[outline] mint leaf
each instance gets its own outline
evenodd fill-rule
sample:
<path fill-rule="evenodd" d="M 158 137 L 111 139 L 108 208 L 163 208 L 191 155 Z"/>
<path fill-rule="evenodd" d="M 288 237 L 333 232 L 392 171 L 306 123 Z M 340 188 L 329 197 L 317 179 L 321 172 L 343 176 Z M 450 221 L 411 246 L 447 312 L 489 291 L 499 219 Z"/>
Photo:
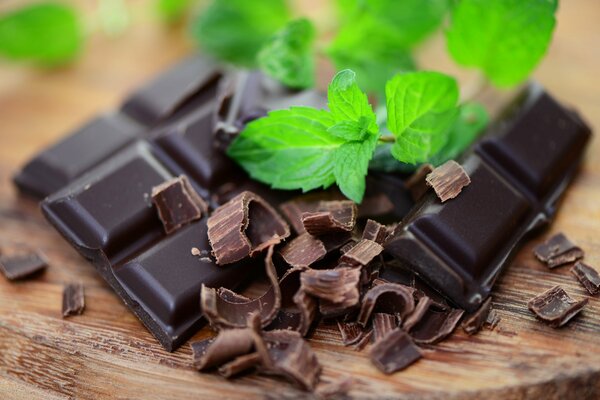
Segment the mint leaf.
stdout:
<path fill-rule="evenodd" d="M 378 128 L 376 122 L 376 117 L 366 95 L 358 86 L 356 82 L 356 75 L 354 71 L 347 69 L 337 73 L 328 87 L 328 106 L 336 122 L 349 121 L 353 121 L 358 122 L 362 116 L 369 119 L 370 123 L 369 128 L 372 132 L 377 132 Z"/>
<path fill-rule="evenodd" d="M 328 132 L 335 136 L 348 140 L 362 140 L 366 138 L 369 132 L 369 128 L 372 124 L 372 121 L 369 117 L 361 116 L 358 121 L 342 121 L 333 126 L 328 129 Z"/>
<path fill-rule="evenodd" d="M 301 18 L 290 22 L 279 31 L 267 42 L 258 55 L 258 64 L 264 72 L 291 88 L 306 88 L 314 86 L 315 72 L 315 64 L 314 53 L 312 48 L 315 37 L 315 30 L 311 22 L 305 18 Z"/>
<path fill-rule="evenodd" d="M 378 135 L 369 133 L 367 140 L 357 141 L 353 141 L 345 143 L 334 153 L 334 175 L 338 186 L 343 194 L 350 199 L 357 203 L 362 202 L 365 190 L 365 178 L 368 172 L 369 162 L 373 156 L 373 153 L 377 144 Z"/>
<path fill-rule="evenodd" d="M 332 59 L 338 70 L 348 68 L 356 71 L 358 77 L 357 81 L 361 88 L 372 93 L 384 93 L 385 84 L 388 79 L 398 72 L 414 70 L 415 65 L 408 49 L 398 46 L 399 39 L 394 28 L 378 21 L 371 14 L 363 14 L 356 17 L 349 23 L 344 25 L 327 49 L 327 53 Z"/>
<path fill-rule="evenodd" d="M 52 2 L 43 2 L 25 6 L 16 10 L 0 16 L 0 55 L 10 59 L 19 60 L 28 60 L 50 66 L 63 64 L 72 60 L 77 56 L 82 46 L 84 38 L 79 19 L 74 10 L 70 7 Z"/>
<path fill-rule="evenodd" d="M 194 0 L 155 0 L 155 8 L 158 14 L 161 18 L 167 22 L 171 23 L 176 22 L 182 19 L 189 10 L 194 2 Z"/>
<path fill-rule="evenodd" d="M 469 103 L 461 105 L 459 115 L 450 129 L 447 144 L 428 161 L 434 165 L 439 165 L 451 159 L 454 159 L 466 150 L 475 140 L 481 132 L 485 129 L 489 122 L 489 116 L 485 108 L 480 103 Z"/>
<path fill-rule="evenodd" d="M 386 94 L 388 118 L 387 127 L 396 137 L 396 141 L 391 149 L 392 155 L 400 161 L 413 164 L 426 161 L 444 146 L 448 137 L 448 130 L 456 118 L 458 111 L 457 105 L 459 92 L 456 81 L 449 76 L 435 72 L 422 71 L 396 75 L 386 86 Z"/>
<path fill-rule="evenodd" d="M 460 0 L 452 11 L 452 21 L 447 33 L 447 46 L 450 53 L 458 64 L 480 68 L 493 83 L 499 86 L 509 86 L 517 84 L 526 79 L 537 65 L 547 50 L 555 24 L 554 14 L 557 7 L 557 0 Z"/>
<path fill-rule="evenodd" d="M 283 27 L 289 18 L 290 14 L 285 0 L 262 0 L 258 1 L 238 0 L 213 0 L 210 4 L 199 16 L 192 26 L 192 33 L 204 51 L 222 60 L 242 65 L 251 66 L 255 64 L 257 54 L 261 48 L 277 30 Z"/>

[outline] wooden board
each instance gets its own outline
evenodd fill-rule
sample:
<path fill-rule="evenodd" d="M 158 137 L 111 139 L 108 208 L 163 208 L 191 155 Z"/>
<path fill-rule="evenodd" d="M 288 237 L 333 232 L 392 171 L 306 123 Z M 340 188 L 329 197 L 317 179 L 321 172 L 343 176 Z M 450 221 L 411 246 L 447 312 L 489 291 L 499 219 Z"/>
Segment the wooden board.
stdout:
<path fill-rule="evenodd" d="M 13 284 L 0 277 L 0 397 L 20 399 L 90 398 L 203 399 L 297 398 L 303 394 L 284 382 L 265 377 L 246 377 L 230 382 L 214 375 L 197 373 L 190 368 L 190 348 L 186 345 L 173 354 L 165 352 L 89 264 L 82 260 L 43 219 L 35 204 L 16 197 L 9 177 L 32 155 L 96 113 L 116 106 L 126 93 L 183 56 L 192 49 L 180 30 L 169 31 L 156 24 L 150 17 L 137 15 L 133 26 L 124 36 L 114 39 L 97 35 L 91 39 L 84 57 L 73 67 L 51 72 L 0 65 L 0 245 L 11 241 L 28 243 L 45 251 L 52 265 L 39 279 Z M 564 231 L 587 252 L 586 260 L 600 268 L 600 143 L 594 139 L 579 177 L 568 193 L 556 221 L 549 232 L 527 245 L 501 278 L 494 293 L 494 305 L 502 319 L 498 329 L 469 337 L 459 330 L 448 340 L 425 351 L 425 359 L 403 372 L 387 377 L 372 366 L 366 355 L 342 346 L 335 325 L 320 325 L 310 341 L 324 367 L 323 380 L 349 375 L 357 380 L 350 394 L 355 398 L 384 398 L 591 399 L 600 397 L 600 298 L 592 298 L 584 313 L 562 329 L 555 330 L 535 320 L 525 305 L 530 297 L 559 283 L 576 299 L 588 295 L 565 267 L 551 272 L 533 260 L 530 248 L 551 233 Z M 591 0 L 571 0 L 561 3 L 558 28 L 550 53 L 535 76 L 560 99 L 578 109 L 597 131 L 600 126 L 600 50 L 600 28 L 596 20 L 600 13 L 600 2 Z M 84 315 L 63 320 L 60 315 L 62 286 L 71 280 L 85 283 L 87 306 Z M 423 53 L 426 66 L 447 65 L 441 40 L 432 40 Z M 212 335 L 208 328 L 194 336 L 194 340 Z"/>

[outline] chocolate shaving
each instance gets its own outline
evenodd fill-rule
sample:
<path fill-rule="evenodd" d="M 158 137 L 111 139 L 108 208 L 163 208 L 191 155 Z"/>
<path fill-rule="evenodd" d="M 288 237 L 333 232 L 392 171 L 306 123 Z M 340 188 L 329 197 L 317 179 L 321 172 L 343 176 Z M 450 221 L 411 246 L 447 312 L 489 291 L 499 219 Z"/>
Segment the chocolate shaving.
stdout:
<path fill-rule="evenodd" d="M 491 302 L 492 298 L 488 297 L 484 303 L 475 312 L 470 315 L 463 321 L 461 325 L 463 329 L 468 335 L 472 335 L 478 332 L 482 327 L 486 321 L 488 317 L 489 313 L 491 309 Z"/>
<path fill-rule="evenodd" d="M 342 343 L 346 346 L 352 345 L 356 343 L 361 340 L 366 333 L 365 329 L 357 323 L 353 322 L 337 321 L 337 325 L 341 335 Z"/>
<path fill-rule="evenodd" d="M 450 309 L 440 310 L 433 302 L 421 317 L 408 331 L 413 339 L 416 343 L 431 344 L 435 343 L 445 338 L 452 333 L 463 315 L 464 310 L 456 309 Z"/>
<path fill-rule="evenodd" d="M 399 284 L 391 283 L 384 283 L 371 288 L 364 296 L 360 312 L 356 322 L 365 327 L 371 315 L 375 311 L 383 312 L 395 315 L 399 313 L 401 320 L 413 312 L 415 306 L 411 288 Z"/>
<path fill-rule="evenodd" d="M 439 199 L 443 202 L 456 197 L 462 190 L 462 188 L 470 184 L 470 178 L 460 164 L 453 160 L 450 160 L 440 166 L 436 167 L 433 171 L 426 176 L 426 183 L 433 188 Z"/>
<path fill-rule="evenodd" d="M 252 256 L 269 247 L 279 243 L 290 235 L 289 227 L 271 206 L 260 197 L 252 192 L 244 191 L 215 210 L 207 222 L 208 228 L 208 237 L 217 263 L 221 265 L 232 263 L 240 260 L 248 256 Z"/>
<path fill-rule="evenodd" d="M 353 348 L 357 351 L 362 351 L 370 342 L 373 335 L 373 329 L 369 329 L 369 330 L 365 332 L 361 339 L 360 339 Z"/>
<path fill-rule="evenodd" d="M 220 331 L 216 338 L 207 339 L 197 342 L 191 344 L 193 355 L 193 364 L 196 369 L 200 371 L 217 367 L 240 356 L 250 353 L 254 347 L 254 340 L 251 328 L 244 328 L 242 329 L 229 329 Z"/>
<path fill-rule="evenodd" d="M 599 294 L 600 290 L 600 276 L 598 272 L 592 267 L 582 262 L 577 262 L 571 271 L 591 295 Z"/>
<path fill-rule="evenodd" d="M 198 195 L 185 175 L 181 175 L 152 188 L 152 201 L 156 208 L 166 234 L 170 234 L 185 225 L 191 222 L 199 219 L 208 212 L 208 206 L 204 200 Z"/>
<path fill-rule="evenodd" d="M 579 313 L 588 302 L 588 298 L 578 301 L 573 300 L 560 286 L 556 286 L 528 301 L 528 308 L 540 319 L 552 327 L 557 328 L 562 326 Z"/>
<path fill-rule="evenodd" d="M 48 264 L 45 256 L 38 252 L 22 249 L 13 248 L 8 254 L 2 254 L 0 257 L 0 270 L 9 281 L 17 280 L 30 277 L 46 268 Z"/>
<path fill-rule="evenodd" d="M 247 371 L 260 365 L 261 357 L 258 353 L 254 352 L 254 353 L 247 354 L 239 356 L 232 361 L 222 365 L 218 370 L 219 374 L 226 378 L 230 378 L 237 375 Z"/>
<path fill-rule="evenodd" d="M 242 328 L 248 325 L 248 317 L 257 312 L 260 318 L 261 326 L 267 326 L 276 316 L 281 306 L 281 291 L 277 276 L 276 270 L 272 260 L 274 247 L 270 246 L 265 259 L 265 271 L 271 285 L 267 292 L 257 299 L 249 299 L 236 293 L 224 288 L 216 290 L 202 285 L 201 292 L 201 307 L 205 316 L 213 327 L 218 328 Z"/>
<path fill-rule="evenodd" d="M 544 243 L 539 245 L 534 248 L 534 253 L 536 257 L 550 268 L 554 268 L 565 264 L 574 262 L 579 259 L 583 258 L 584 254 L 583 250 L 574 244 L 562 233 L 558 233 Z"/>
<path fill-rule="evenodd" d="M 370 351 L 370 357 L 372 362 L 378 369 L 386 374 L 389 374 L 406 368 L 422 357 L 422 355 L 418 347 L 414 344 L 409 335 L 400 329 L 396 328 L 387 333 L 388 334 L 376 341 Z"/>
<path fill-rule="evenodd" d="M 357 212 L 357 208 L 354 202 L 346 200 L 340 201 L 321 201 L 316 212 L 306 212 L 302 214 L 302 220 L 305 230 L 309 233 L 316 236 L 329 233 L 338 232 L 349 232 L 353 230 L 356 220 Z"/>
<path fill-rule="evenodd" d="M 258 352 L 262 358 L 261 372 L 285 377 L 294 383 L 303 390 L 313 390 L 317 385 L 321 371 L 321 367 L 314 352 L 306 341 L 302 339 L 301 335 L 297 332 L 286 330 L 276 330 L 263 333 L 264 346 L 257 346 Z"/>
<path fill-rule="evenodd" d="M 323 242 L 317 238 L 307 233 L 303 233 L 285 245 L 280 253 L 285 262 L 294 267 L 309 267 L 309 266 L 325 257 L 327 251 Z"/>
<path fill-rule="evenodd" d="M 373 220 L 368 219 L 365 226 L 364 231 L 363 229 L 362 239 L 367 239 L 382 245 L 385 241 L 387 237 L 388 233 L 386 226 L 383 225 Z"/>
<path fill-rule="evenodd" d="M 340 269 L 317 270 L 308 270 L 301 273 L 301 290 L 311 295 L 320 299 L 326 300 L 342 307 L 350 307 L 358 304 L 359 296 L 358 285 L 360 277 L 360 270 L 355 268 L 338 268 Z"/>
<path fill-rule="evenodd" d="M 372 322 L 375 342 L 379 341 L 379 340 L 385 336 L 391 331 L 397 327 L 397 320 L 395 315 L 384 313 L 374 313 L 373 315 Z"/>
<path fill-rule="evenodd" d="M 423 296 L 419 296 L 417 303 L 413 311 L 406 319 L 402 321 L 402 326 L 405 331 L 410 331 L 423 317 L 428 310 L 433 304 L 432 299 L 425 295 L 421 295 Z"/>
<path fill-rule="evenodd" d="M 383 251 L 383 247 L 374 241 L 367 239 L 363 239 L 340 257 L 340 263 L 358 267 L 367 265 Z"/>
<path fill-rule="evenodd" d="M 302 220 L 302 214 L 309 212 L 316 212 L 318 209 L 321 201 L 344 200 L 344 197 L 338 193 L 329 191 L 325 192 L 318 192 L 308 193 L 281 204 L 278 208 L 288 221 L 296 233 L 299 235 L 306 232 Z"/>
<path fill-rule="evenodd" d="M 422 164 L 411 176 L 410 178 L 405 181 L 405 186 L 409 191 L 413 200 L 416 202 L 429 190 L 426 180 L 426 176 L 430 174 L 434 169 L 431 164 Z"/>
<path fill-rule="evenodd" d="M 491 309 L 487 316 L 486 320 L 484 324 L 484 327 L 490 330 L 494 330 L 500 321 L 500 317 L 498 315 L 496 310 L 495 309 Z"/>
<path fill-rule="evenodd" d="M 63 291 L 62 316 L 65 317 L 82 314 L 85 308 L 84 288 L 82 284 L 68 284 Z"/>

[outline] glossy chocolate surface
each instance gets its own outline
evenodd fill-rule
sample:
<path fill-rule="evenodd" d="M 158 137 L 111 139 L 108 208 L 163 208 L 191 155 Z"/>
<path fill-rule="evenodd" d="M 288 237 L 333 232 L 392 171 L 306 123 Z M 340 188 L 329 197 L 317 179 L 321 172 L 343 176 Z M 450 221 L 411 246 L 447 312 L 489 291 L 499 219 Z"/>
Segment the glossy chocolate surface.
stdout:
<path fill-rule="evenodd" d="M 432 192 L 422 198 L 403 221 L 395 236 L 385 246 L 387 251 L 413 270 L 457 305 L 473 312 L 488 296 L 495 280 L 517 250 L 525 235 L 549 222 L 555 214 L 558 201 L 575 174 L 591 132 L 572 112 L 562 107 L 538 86 L 532 86 L 524 93 L 498 123 L 492 126 L 487 134 L 463 160 L 462 164 L 472 181 L 457 198 L 441 203 Z"/>

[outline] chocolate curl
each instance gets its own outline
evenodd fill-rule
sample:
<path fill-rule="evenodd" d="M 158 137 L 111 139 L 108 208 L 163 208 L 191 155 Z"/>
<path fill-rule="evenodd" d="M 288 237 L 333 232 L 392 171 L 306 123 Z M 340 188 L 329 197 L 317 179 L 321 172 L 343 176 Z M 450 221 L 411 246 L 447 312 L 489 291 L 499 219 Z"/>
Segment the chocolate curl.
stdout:
<path fill-rule="evenodd" d="M 208 237 L 217 263 L 221 265 L 232 263 L 240 260 L 248 256 L 252 256 L 271 246 L 278 244 L 290 235 L 289 226 L 266 201 L 252 192 L 244 191 L 215 210 L 207 222 L 208 230 Z"/>
<path fill-rule="evenodd" d="M 369 239 L 363 239 L 347 251 L 340 257 L 340 264 L 342 265 L 346 264 L 351 266 L 358 267 L 366 266 L 383 251 L 383 247 L 379 244 Z"/>
<path fill-rule="evenodd" d="M 273 254 L 273 245 L 268 250 L 265 260 L 265 271 L 271 285 L 267 292 L 257 299 L 250 299 L 224 288 L 216 290 L 212 288 L 208 288 L 203 285 L 201 291 L 201 308 L 205 316 L 213 327 L 218 329 L 227 328 L 242 328 L 248 325 L 248 317 L 252 314 L 257 313 L 260 319 L 261 326 L 266 326 L 273 321 L 281 307 L 281 290 L 275 267 L 272 260 Z"/>
<path fill-rule="evenodd" d="M 152 188 L 152 201 L 156 208 L 166 234 L 170 234 L 185 225 L 191 222 L 199 219 L 208 212 L 208 206 L 204 200 L 199 196 L 185 175 L 181 175 Z"/>
<path fill-rule="evenodd" d="M 412 325 L 405 328 L 409 333 L 415 342 L 421 344 L 432 344 L 440 341 L 450 335 L 454 330 L 464 313 L 465 310 L 448 308 L 440 309 L 437 303 L 431 302 L 418 321 L 406 325 Z"/>
<path fill-rule="evenodd" d="M 367 330 L 357 323 L 353 322 L 337 321 L 337 325 L 341 335 L 342 343 L 346 346 L 352 345 L 357 343 L 364 337 L 367 332 Z"/>
<path fill-rule="evenodd" d="M 399 328 L 395 328 L 375 342 L 370 351 L 370 358 L 374 365 L 382 372 L 389 374 L 406 368 L 422 357 L 420 350 L 413 342 L 410 336 Z"/>
<path fill-rule="evenodd" d="M 382 245 L 385 241 L 388 235 L 388 231 L 387 227 L 373 220 L 368 219 L 365 226 L 364 231 L 363 229 L 362 239 L 370 240 L 378 244 Z"/>
<path fill-rule="evenodd" d="M 383 313 L 374 313 L 373 316 L 372 321 L 375 343 L 382 338 L 398 326 L 396 316 L 391 314 Z"/>
<path fill-rule="evenodd" d="M 409 288 L 403 285 L 392 283 L 383 283 L 372 288 L 364 295 L 361 310 L 356 321 L 364 327 L 367 323 L 377 304 L 377 311 L 384 312 L 395 315 L 399 314 L 402 320 L 411 313 L 412 313 L 415 307 L 412 288 Z"/>
<path fill-rule="evenodd" d="M 489 313 L 491 309 L 491 302 L 492 298 L 488 297 L 484 303 L 473 313 L 466 318 L 461 325 L 463 329 L 468 335 L 472 335 L 478 332 L 482 328 L 486 321 Z"/>
<path fill-rule="evenodd" d="M 247 371 L 260 365 L 261 361 L 261 356 L 257 353 L 252 353 L 239 356 L 233 360 L 219 367 L 218 371 L 220 375 L 226 378 L 231 378 L 242 373 Z"/>
<path fill-rule="evenodd" d="M 315 297 L 348 307 L 357 304 L 359 299 L 358 283 L 360 278 L 360 270 L 355 268 L 345 268 L 322 270 L 308 270 L 301 273 L 301 290 Z"/>
<path fill-rule="evenodd" d="M 196 369 L 200 371 L 220 366 L 225 363 L 237 357 L 251 352 L 254 347 L 254 340 L 250 328 L 245 328 L 241 329 L 230 329 L 220 331 L 216 338 L 207 339 L 197 342 L 191 344 L 193 355 L 193 364 Z"/>
<path fill-rule="evenodd" d="M 316 236 L 329 233 L 340 232 L 351 232 L 356 222 L 357 208 L 354 202 L 347 200 L 341 201 L 322 201 L 319 206 L 317 212 L 305 212 L 302 216 L 302 220 L 305 230 L 309 233 Z"/>
<path fill-rule="evenodd" d="M 470 184 L 470 178 L 460 164 L 453 160 L 450 160 L 434 169 L 432 172 L 427 175 L 426 180 L 427 184 L 433 188 L 436 194 L 441 201 L 441 203 L 456 197 L 462 190 L 462 188 Z"/>

